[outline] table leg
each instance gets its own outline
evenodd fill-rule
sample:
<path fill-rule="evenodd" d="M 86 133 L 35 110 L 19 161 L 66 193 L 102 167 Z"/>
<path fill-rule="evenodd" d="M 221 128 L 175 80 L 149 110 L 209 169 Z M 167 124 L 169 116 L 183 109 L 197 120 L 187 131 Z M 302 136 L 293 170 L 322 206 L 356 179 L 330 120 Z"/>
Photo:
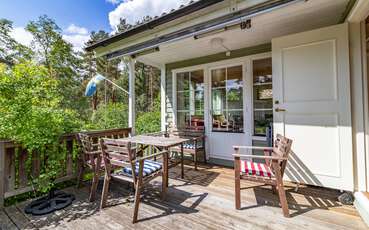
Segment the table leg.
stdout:
<path fill-rule="evenodd" d="M 168 153 L 167 151 L 164 155 L 163 161 L 163 165 L 162 182 L 162 197 L 163 201 L 165 199 L 168 185 Z M 166 151 L 169 149 L 163 149 Z"/>
<path fill-rule="evenodd" d="M 166 161 L 166 187 L 170 186 L 169 185 L 169 171 L 168 166 L 169 168 L 168 164 L 169 166 L 170 155 L 169 148 L 165 148 L 165 151 L 167 151 L 166 156 L 165 163 Z"/>
<path fill-rule="evenodd" d="M 181 145 L 181 178 L 184 179 L 184 157 L 183 146 L 183 142 Z"/>

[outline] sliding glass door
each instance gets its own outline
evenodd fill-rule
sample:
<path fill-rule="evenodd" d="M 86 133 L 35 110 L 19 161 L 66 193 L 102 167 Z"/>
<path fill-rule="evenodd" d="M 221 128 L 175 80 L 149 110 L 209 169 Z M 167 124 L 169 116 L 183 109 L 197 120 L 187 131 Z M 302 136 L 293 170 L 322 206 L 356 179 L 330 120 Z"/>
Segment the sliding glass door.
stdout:
<path fill-rule="evenodd" d="M 207 135 L 208 139 L 210 157 L 219 159 L 232 160 L 232 153 L 234 153 L 232 146 L 237 145 L 251 145 L 251 135 L 250 128 L 251 114 L 246 110 L 247 100 L 250 102 L 251 97 L 250 82 L 247 83 L 247 79 L 245 70 L 247 63 L 234 64 L 230 62 L 228 66 L 222 67 L 214 67 L 209 69 L 208 89 L 209 101 L 209 118 L 208 126 L 209 126 Z"/>

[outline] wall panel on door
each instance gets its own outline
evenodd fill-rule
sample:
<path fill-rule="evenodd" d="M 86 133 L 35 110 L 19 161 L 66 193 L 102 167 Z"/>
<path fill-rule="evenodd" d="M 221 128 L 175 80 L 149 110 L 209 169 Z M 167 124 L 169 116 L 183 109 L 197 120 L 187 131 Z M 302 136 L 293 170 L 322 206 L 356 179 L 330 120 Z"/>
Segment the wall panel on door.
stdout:
<path fill-rule="evenodd" d="M 353 170 L 352 147 L 351 118 L 349 60 L 348 37 L 348 24 L 343 24 L 278 38 L 272 40 L 273 78 L 274 110 L 274 129 L 275 133 L 281 133 L 293 139 L 293 149 L 286 172 L 287 178 L 293 181 L 345 190 L 353 190 Z"/>

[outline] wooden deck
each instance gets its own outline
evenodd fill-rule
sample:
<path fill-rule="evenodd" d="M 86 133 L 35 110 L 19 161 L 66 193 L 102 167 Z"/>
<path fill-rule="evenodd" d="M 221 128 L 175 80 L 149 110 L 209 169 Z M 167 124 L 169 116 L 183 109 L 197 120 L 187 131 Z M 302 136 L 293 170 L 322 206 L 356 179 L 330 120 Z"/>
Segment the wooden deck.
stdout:
<path fill-rule="evenodd" d="M 4 211 L 0 211 L 0 229 L 96 229 L 100 230 L 107 229 L 231 229 L 358 229 L 368 229 L 352 206 L 341 205 L 336 199 L 338 193 L 332 190 L 301 186 L 296 193 L 293 186 L 287 186 L 287 195 L 291 212 L 291 218 L 284 218 L 281 209 L 278 205 L 278 196 L 272 194 L 270 187 L 250 183 L 246 185 L 243 181 L 242 187 L 250 189 L 242 189 L 242 210 L 234 210 L 234 193 L 233 170 L 216 166 L 201 166 L 198 171 L 194 171 L 192 167 L 185 167 L 185 180 L 180 179 L 180 167 L 170 170 L 170 185 L 166 202 L 159 200 L 161 177 L 152 182 L 150 186 L 155 187 L 156 194 L 152 194 L 151 188 L 144 192 L 144 202 L 140 205 L 139 221 L 136 225 L 131 224 L 131 218 L 133 205 L 128 186 L 113 181 L 111 188 L 111 196 L 108 201 L 109 207 L 99 212 L 98 208 L 99 196 L 96 202 L 88 203 L 88 186 L 79 189 L 71 188 L 65 189 L 75 194 L 77 199 L 72 205 L 66 209 L 47 216 L 33 217 L 24 214 L 23 210 L 27 202 L 21 203 L 15 206 L 7 207 Z M 97 193 L 101 193 L 101 182 Z"/>

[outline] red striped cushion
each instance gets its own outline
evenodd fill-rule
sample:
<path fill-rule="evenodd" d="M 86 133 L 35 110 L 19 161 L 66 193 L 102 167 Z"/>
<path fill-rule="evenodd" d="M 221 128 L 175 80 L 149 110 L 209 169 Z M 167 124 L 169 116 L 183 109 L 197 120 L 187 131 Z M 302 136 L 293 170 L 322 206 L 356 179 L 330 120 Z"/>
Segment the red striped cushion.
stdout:
<path fill-rule="evenodd" d="M 250 161 L 245 160 L 241 160 L 241 173 L 244 174 L 260 176 L 267 177 L 271 177 L 273 174 L 268 166 L 262 163 L 258 163 Z"/>

